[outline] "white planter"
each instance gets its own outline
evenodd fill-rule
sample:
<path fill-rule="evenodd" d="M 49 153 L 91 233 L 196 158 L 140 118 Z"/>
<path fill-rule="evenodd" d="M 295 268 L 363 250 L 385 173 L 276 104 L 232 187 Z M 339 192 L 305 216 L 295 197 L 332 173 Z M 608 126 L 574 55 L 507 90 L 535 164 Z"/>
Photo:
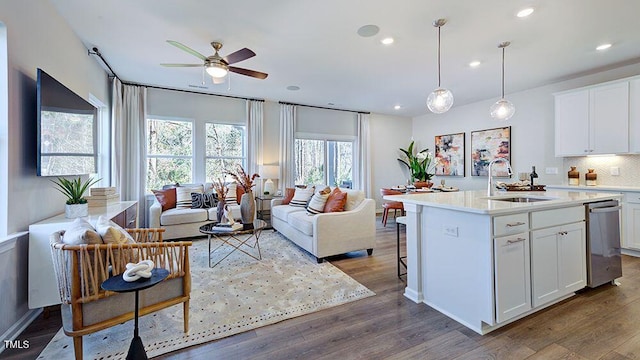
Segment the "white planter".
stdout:
<path fill-rule="evenodd" d="M 83 203 L 85 204 L 76 204 L 70 205 L 66 204 L 65 207 L 65 217 L 68 218 L 72 218 L 83 217 L 88 216 L 88 203 Z"/>

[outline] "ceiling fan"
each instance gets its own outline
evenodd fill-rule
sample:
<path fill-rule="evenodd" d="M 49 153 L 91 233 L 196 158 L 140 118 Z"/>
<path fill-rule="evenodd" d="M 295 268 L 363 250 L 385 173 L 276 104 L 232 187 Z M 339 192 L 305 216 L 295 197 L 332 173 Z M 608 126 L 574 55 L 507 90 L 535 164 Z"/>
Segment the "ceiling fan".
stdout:
<path fill-rule="evenodd" d="M 231 66 L 230 65 L 250 58 L 256 55 L 252 50 L 245 48 L 232 53 L 224 57 L 220 56 L 218 52 L 222 48 L 223 44 L 215 41 L 210 43 L 216 52 L 212 55 L 207 57 L 195 50 L 179 42 L 171 40 L 167 40 L 168 43 L 188 53 L 197 57 L 203 61 L 203 64 L 160 64 L 166 67 L 204 67 L 207 73 L 212 76 L 214 83 L 220 83 L 224 82 L 224 77 L 230 72 L 261 79 L 267 78 L 268 74 L 253 70 Z"/>

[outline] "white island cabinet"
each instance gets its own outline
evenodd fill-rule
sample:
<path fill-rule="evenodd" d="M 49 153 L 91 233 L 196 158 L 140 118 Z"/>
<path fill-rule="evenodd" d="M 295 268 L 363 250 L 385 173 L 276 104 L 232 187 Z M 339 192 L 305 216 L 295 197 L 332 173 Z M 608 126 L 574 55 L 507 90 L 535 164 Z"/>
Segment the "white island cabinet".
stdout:
<path fill-rule="evenodd" d="M 562 191 L 507 193 L 489 197 L 482 191 L 466 191 L 454 193 L 433 193 L 384 196 L 387 200 L 402 201 L 407 214 L 407 254 L 408 260 L 406 297 L 416 302 L 423 302 L 477 332 L 484 334 L 573 295 L 575 291 L 586 286 L 586 260 L 585 203 L 621 198 L 621 194 Z M 540 201 L 524 202 L 510 202 L 503 199 L 513 197 L 532 197 Z"/>

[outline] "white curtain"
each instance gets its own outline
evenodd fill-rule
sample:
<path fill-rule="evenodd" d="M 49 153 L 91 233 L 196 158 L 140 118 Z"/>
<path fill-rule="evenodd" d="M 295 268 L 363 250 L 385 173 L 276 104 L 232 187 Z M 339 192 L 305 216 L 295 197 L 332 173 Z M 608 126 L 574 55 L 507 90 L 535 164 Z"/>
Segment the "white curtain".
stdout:
<path fill-rule="evenodd" d="M 280 178 L 279 187 L 284 193 L 284 189 L 293 187 L 295 182 L 295 165 L 294 150 L 295 134 L 296 112 L 296 106 L 288 104 L 281 104 L 280 113 Z"/>
<path fill-rule="evenodd" d="M 259 173 L 259 168 L 263 163 L 262 151 L 263 149 L 263 108 L 264 102 L 255 100 L 247 100 L 246 103 L 247 128 L 248 154 L 248 159 L 246 172 L 249 174 Z M 254 189 L 258 194 L 262 193 L 262 188 Z M 261 184 L 261 181 L 257 181 L 257 184 Z"/>
<path fill-rule="evenodd" d="M 355 160 L 357 164 L 354 182 L 359 189 L 363 190 L 367 198 L 372 198 L 371 189 L 371 167 L 370 144 L 370 123 L 369 114 L 358 113 L 357 135 L 356 152 Z"/>
<path fill-rule="evenodd" d="M 146 93 L 146 87 L 124 85 L 116 78 L 114 78 L 112 91 L 113 97 L 112 119 L 113 143 L 113 183 L 119 192 L 121 201 L 138 201 L 139 222 L 144 223 L 146 209 L 145 196 L 146 168 L 146 137 L 145 133 Z"/>

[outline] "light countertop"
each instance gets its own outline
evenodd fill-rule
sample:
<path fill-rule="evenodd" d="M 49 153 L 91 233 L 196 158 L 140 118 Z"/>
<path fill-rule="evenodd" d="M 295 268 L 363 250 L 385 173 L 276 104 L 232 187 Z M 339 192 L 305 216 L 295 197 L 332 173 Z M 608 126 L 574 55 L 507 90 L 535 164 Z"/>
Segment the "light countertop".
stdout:
<path fill-rule="evenodd" d="M 400 201 L 404 203 L 475 213 L 493 215 L 514 213 L 570 206 L 611 199 L 620 199 L 622 195 L 610 193 L 602 193 L 594 192 L 557 190 L 529 192 L 522 191 L 514 192 L 497 191 L 491 198 L 487 197 L 486 190 L 476 190 L 474 191 L 466 191 L 443 193 L 428 193 L 393 195 L 384 196 L 385 200 Z M 524 196 L 551 198 L 551 200 L 526 203 L 511 202 L 495 200 L 497 198 L 520 197 Z"/>
<path fill-rule="evenodd" d="M 584 185 L 580 185 L 576 186 L 565 184 L 558 185 L 545 185 L 549 189 L 572 189 L 594 191 L 619 191 L 624 192 L 622 191 L 633 192 L 640 192 L 640 186 L 626 186 L 604 185 L 588 186 Z"/>

